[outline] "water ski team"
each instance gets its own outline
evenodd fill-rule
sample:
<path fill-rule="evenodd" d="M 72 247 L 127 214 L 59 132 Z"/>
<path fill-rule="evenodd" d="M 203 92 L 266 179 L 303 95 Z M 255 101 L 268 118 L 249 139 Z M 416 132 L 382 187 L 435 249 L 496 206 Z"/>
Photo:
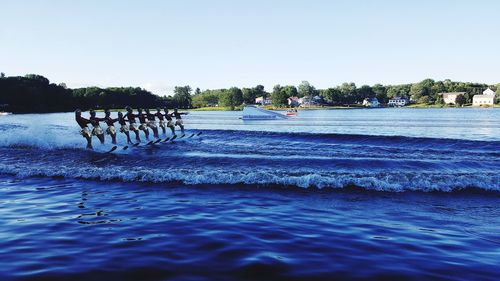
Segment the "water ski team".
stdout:
<path fill-rule="evenodd" d="M 164 113 L 162 113 L 160 108 L 156 108 L 156 113 L 152 113 L 149 109 L 142 110 L 141 108 L 137 108 L 137 113 L 134 113 L 131 107 L 127 106 L 125 116 L 122 112 L 118 112 L 118 118 L 112 118 L 110 109 L 106 109 L 104 118 L 97 117 L 94 110 L 89 110 L 90 118 L 86 118 L 82 117 L 82 112 L 79 108 L 75 112 L 75 117 L 76 121 L 81 128 L 80 133 L 87 141 L 87 148 L 92 150 L 92 136 L 96 136 L 103 145 L 105 141 L 105 132 L 111 136 L 112 143 L 116 145 L 116 139 L 117 133 L 114 125 L 117 121 L 120 125 L 120 132 L 126 135 L 128 144 L 133 144 L 130 137 L 130 131 L 134 132 L 136 141 L 141 142 L 139 134 L 139 130 L 143 131 L 147 140 L 150 140 L 149 128 L 153 131 L 154 138 L 159 139 L 159 132 L 158 127 L 162 129 L 163 135 L 166 135 L 166 127 L 170 128 L 173 136 L 176 136 L 175 131 L 175 126 L 179 126 L 183 135 L 184 133 L 184 124 L 181 116 L 189 113 L 180 112 L 176 108 L 171 114 L 167 108 L 163 108 Z M 107 126 L 106 132 L 101 127 L 99 122 L 104 122 Z M 92 125 L 92 130 L 87 126 Z M 175 124 L 173 121 L 173 116 L 175 119 Z"/>

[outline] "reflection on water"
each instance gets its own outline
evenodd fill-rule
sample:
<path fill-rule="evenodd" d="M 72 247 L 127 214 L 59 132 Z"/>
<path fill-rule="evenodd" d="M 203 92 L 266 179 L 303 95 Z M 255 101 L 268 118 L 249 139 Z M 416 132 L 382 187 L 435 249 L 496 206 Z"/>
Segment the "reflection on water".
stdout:
<path fill-rule="evenodd" d="M 500 221 L 499 194 L 390 194 L 378 195 L 356 192 L 326 193 L 260 189 L 253 187 L 223 187 L 207 186 L 174 188 L 153 184 L 81 182 L 69 180 L 25 179 L 2 178 L 0 185 L 0 254 L 2 258 L 1 276 L 5 279 L 45 278 L 49 280 L 139 280 L 160 280 L 171 278 L 180 280 L 291 279 L 309 280 L 316 278 L 384 278 L 494 280 L 497 275 L 500 255 L 499 230 Z"/>

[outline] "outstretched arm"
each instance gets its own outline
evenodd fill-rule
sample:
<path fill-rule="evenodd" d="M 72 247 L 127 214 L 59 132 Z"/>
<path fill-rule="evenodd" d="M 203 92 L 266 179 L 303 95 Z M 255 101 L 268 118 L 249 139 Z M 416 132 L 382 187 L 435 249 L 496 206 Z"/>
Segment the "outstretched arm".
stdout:
<path fill-rule="evenodd" d="M 79 120 L 83 121 L 81 122 L 87 125 L 92 123 L 91 122 L 90 119 L 84 118 L 85 117 L 80 117 Z"/>

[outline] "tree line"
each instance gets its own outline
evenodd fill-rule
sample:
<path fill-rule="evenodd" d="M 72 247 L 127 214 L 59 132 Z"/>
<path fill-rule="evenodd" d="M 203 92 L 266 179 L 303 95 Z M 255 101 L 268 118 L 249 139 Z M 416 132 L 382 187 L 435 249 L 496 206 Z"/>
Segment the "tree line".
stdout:
<path fill-rule="evenodd" d="M 265 91 L 263 86 L 259 85 L 253 88 L 243 88 L 241 89 L 234 87 L 228 89 L 206 90 L 195 94 L 192 99 L 194 107 L 219 106 L 227 106 L 233 108 L 242 104 L 254 104 L 256 97 L 270 97 L 274 106 L 281 107 L 288 105 L 288 98 L 293 97 L 303 98 L 304 97 L 320 97 L 325 105 L 344 106 L 362 103 L 365 98 L 377 98 L 380 103 L 387 103 L 389 99 L 397 97 L 405 98 L 419 104 L 431 105 L 444 103 L 442 96 L 438 93 L 453 92 L 464 92 L 465 94 L 457 100 L 465 104 L 472 103 L 472 97 L 476 94 L 481 94 L 485 89 L 490 88 L 497 91 L 497 103 L 500 103 L 500 84 L 494 85 L 489 85 L 480 83 L 460 82 L 454 82 L 450 80 L 439 81 L 435 81 L 431 79 L 426 79 L 420 82 L 412 84 L 392 85 L 386 85 L 376 84 L 372 86 L 366 85 L 359 87 L 354 83 L 344 83 L 338 86 L 325 89 L 317 89 L 308 82 L 304 80 L 298 87 L 291 85 L 275 85 L 270 93 Z"/>
<path fill-rule="evenodd" d="M 8 111 L 18 113 L 33 113 L 74 111 L 77 107 L 83 110 L 94 109 L 117 108 L 123 108 L 129 105 L 136 107 L 149 108 L 153 108 L 160 106 L 187 108 L 191 106 L 191 90 L 188 85 L 187 87 L 175 87 L 176 95 L 161 97 L 139 87 L 111 87 L 107 88 L 91 87 L 71 89 L 67 88 L 64 83 L 58 84 L 51 83 L 48 79 L 40 75 L 31 74 L 24 76 L 7 77 L 2 72 L 0 75 L 0 111 Z"/>
<path fill-rule="evenodd" d="M 0 110 L 22 113 L 31 112 L 49 112 L 72 111 L 78 108 L 85 110 L 92 108 L 123 108 L 128 105 L 153 108 L 159 106 L 166 106 L 170 108 L 192 108 L 222 106 L 233 109 L 244 104 L 254 104 L 257 97 L 271 98 L 274 106 L 283 107 L 288 105 L 288 97 L 320 97 L 324 105 L 347 105 L 360 104 L 366 98 L 377 98 L 380 103 L 387 103 L 390 98 L 399 97 L 410 99 L 415 103 L 431 105 L 444 103 L 440 93 L 447 92 L 462 92 L 466 93 L 457 102 L 465 104 L 472 103 L 472 97 L 488 88 L 500 93 L 500 84 L 494 85 L 466 82 L 455 82 L 450 80 L 438 81 L 427 79 L 414 84 L 388 85 L 376 84 L 372 86 L 366 85 L 359 87 L 354 83 L 344 83 L 338 86 L 324 89 L 317 89 L 305 80 L 297 86 L 289 85 L 275 85 L 270 93 L 261 84 L 251 88 L 232 87 L 223 89 L 209 89 L 202 91 L 198 88 L 193 91 L 190 86 L 179 86 L 174 88 L 174 94 L 170 96 L 159 96 L 139 87 L 113 87 L 107 88 L 91 87 L 70 89 L 63 83 L 57 85 L 40 75 L 31 74 L 24 76 L 7 77 L 1 72 L 0 77 Z M 495 102 L 500 102 L 500 94 Z"/>

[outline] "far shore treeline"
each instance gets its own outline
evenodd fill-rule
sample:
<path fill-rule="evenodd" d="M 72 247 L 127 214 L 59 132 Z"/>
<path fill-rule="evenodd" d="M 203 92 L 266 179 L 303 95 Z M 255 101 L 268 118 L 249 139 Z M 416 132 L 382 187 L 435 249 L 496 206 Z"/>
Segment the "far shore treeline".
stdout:
<path fill-rule="evenodd" d="M 107 88 L 91 87 L 71 89 L 66 87 L 65 83 L 54 84 L 41 75 L 29 74 L 25 76 L 16 76 L 8 77 L 1 73 L 0 78 L 0 111 L 8 111 L 18 113 L 43 112 L 61 112 L 72 111 L 79 107 L 83 110 L 110 108 L 123 108 L 128 105 L 145 108 L 153 108 L 159 106 L 166 106 L 170 108 L 194 108 L 220 106 L 233 109 L 244 104 L 254 104 L 257 97 L 270 97 L 274 107 L 284 107 L 288 105 L 287 99 L 292 96 L 299 97 L 307 97 L 320 96 L 324 105 L 339 106 L 359 105 L 365 98 L 371 98 L 375 97 L 384 105 L 392 97 L 404 97 L 410 99 L 415 103 L 426 105 L 438 105 L 443 104 L 443 98 L 437 93 L 450 92 L 465 92 L 464 97 L 460 104 L 471 104 L 473 96 L 489 88 L 497 92 L 496 104 L 500 102 L 500 84 L 490 85 L 480 83 L 456 82 L 450 80 L 438 81 L 426 79 L 418 83 L 397 85 L 386 85 L 376 84 L 372 86 L 365 85 L 358 87 L 353 83 L 344 83 L 335 87 L 324 89 L 317 89 L 304 80 L 298 87 L 290 85 L 275 85 L 271 91 L 267 92 L 261 84 L 251 88 L 243 88 L 233 87 L 226 89 L 207 90 L 201 91 L 198 87 L 193 91 L 190 86 L 175 87 L 173 96 L 159 96 L 139 87 L 113 87 Z"/>

